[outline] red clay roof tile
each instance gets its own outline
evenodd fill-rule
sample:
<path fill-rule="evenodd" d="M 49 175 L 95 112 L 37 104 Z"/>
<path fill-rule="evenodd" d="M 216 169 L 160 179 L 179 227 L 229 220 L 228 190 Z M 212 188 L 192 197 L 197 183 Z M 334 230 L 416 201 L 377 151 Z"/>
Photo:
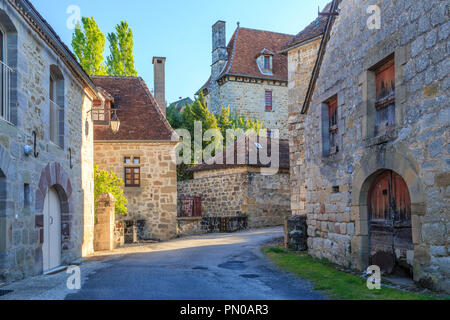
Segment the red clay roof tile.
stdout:
<path fill-rule="evenodd" d="M 108 126 L 100 125 L 95 125 L 94 130 L 94 140 L 119 141 L 171 141 L 172 135 L 174 131 L 162 113 L 155 100 L 142 78 L 127 77 L 92 76 L 95 85 L 107 91 L 114 99 L 114 107 L 117 108 L 117 115 L 121 123 L 119 132 L 114 135 Z"/>

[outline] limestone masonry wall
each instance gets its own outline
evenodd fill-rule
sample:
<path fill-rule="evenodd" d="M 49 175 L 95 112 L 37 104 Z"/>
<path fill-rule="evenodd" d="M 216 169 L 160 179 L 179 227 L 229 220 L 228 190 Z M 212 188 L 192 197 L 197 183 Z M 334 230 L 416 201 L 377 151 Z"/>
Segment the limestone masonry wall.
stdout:
<path fill-rule="evenodd" d="M 28 25 L 10 5 L 7 1 L 0 3 L 2 15 L 0 23 L 7 29 L 7 38 L 17 41 L 17 48 L 9 47 L 7 63 L 16 68 L 11 83 L 11 100 L 15 102 L 11 108 L 11 122 L 0 119 L 0 283 L 18 280 L 30 276 L 41 274 L 43 270 L 43 257 L 42 246 L 44 239 L 43 203 L 49 188 L 55 187 L 60 197 L 62 210 L 62 264 L 70 264 L 92 251 L 93 229 L 93 177 L 92 140 L 93 130 L 88 112 L 92 105 L 92 98 L 87 95 L 82 85 L 54 52 Z M 64 78 L 63 107 L 64 118 L 63 147 L 57 146 L 49 140 L 49 86 L 51 65 L 57 66 Z M 33 146 L 33 130 L 36 134 L 38 158 L 24 154 L 24 146 Z M 71 164 L 68 149 L 72 151 Z"/>
<path fill-rule="evenodd" d="M 306 213 L 308 217 L 308 246 L 311 254 L 340 264 L 364 269 L 369 262 L 367 196 L 370 181 L 382 170 L 389 169 L 401 175 L 407 184 L 411 196 L 412 226 L 414 250 L 407 253 L 414 269 L 414 280 L 430 288 L 450 291 L 450 259 L 449 255 L 450 229 L 450 188 L 449 108 L 450 62 L 448 51 L 450 28 L 447 1 L 421 0 L 378 1 L 382 17 L 382 27 L 378 30 L 368 30 L 366 8 L 374 2 L 364 1 L 341 1 L 341 10 L 332 31 L 312 102 L 304 123 L 292 121 L 291 131 L 294 148 L 290 147 L 293 165 L 293 178 L 301 182 L 293 182 L 295 196 L 293 205 L 294 213 Z M 375 137 L 372 128 L 374 121 L 370 114 L 370 108 L 374 95 L 370 80 L 372 67 L 390 55 L 394 55 L 396 75 L 396 104 L 395 127 L 388 135 Z M 338 100 L 339 153 L 329 156 L 322 156 L 322 103 L 337 94 Z M 302 96 L 303 86 L 293 85 L 293 89 L 298 90 Z M 306 184 L 305 193 L 301 188 L 302 183 Z"/>
<path fill-rule="evenodd" d="M 225 169 L 196 172 L 194 180 L 184 181 L 178 182 L 178 192 L 179 196 L 202 196 L 202 210 L 203 216 L 221 217 L 248 216 L 249 228 L 255 228 L 282 225 L 285 217 L 291 215 L 290 206 L 289 172 L 283 172 L 273 176 L 265 176 L 260 174 L 258 169 L 250 169 L 243 167 L 241 168 Z"/>
<path fill-rule="evenodd" d="M 95 163 L 102 169 L 115 172 L 119 178 L 124 178 L 124 157 L 128 156 L 140 157 L 141 179 L 141 186 L 136 188 L 126 187 L 125 194 L 129 201 L 128 206 L 128 216 L 123 218 L 126 220 L 145 220 L 145 228 L 140 236 L 144 239 L 153 239 L 166 240 L 176 237 L 177 209 L 177 186 L 176 165 L 174 161 L 174 143 L 163 143 L 139 142 L 119 142 L 115 143 L 103 142 L 95 142 L 94 146 L 95 152 Z"/>

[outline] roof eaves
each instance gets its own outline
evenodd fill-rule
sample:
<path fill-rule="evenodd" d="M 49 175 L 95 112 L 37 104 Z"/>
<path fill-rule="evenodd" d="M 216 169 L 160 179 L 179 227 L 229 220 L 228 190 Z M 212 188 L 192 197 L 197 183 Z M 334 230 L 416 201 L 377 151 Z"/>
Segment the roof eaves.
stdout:
<path fill-rule="evenodd" d="M 323 36 L 316 61 L 308 88 L 306 96 L 301 112 L 301 114 L 305 114 L 308 112 L 315 86 L 319 75 L 323 60 L 327 45 L 331 34 L 332 28 L 336 19 L 336 15 L 330 15 L 327 20 L 325 31 Z M 341 0 L 333 0 L 330 11 L 332 13 L 336 12 Z"/>
<path fill-rule="evenodd" d="M 9 3 L 27 20 L 29 24 L 46 42 L 50 44 L 65 62 L 92 91 L 94 94 L 98 94 L 96 87 L 88 75 L 78 62 L 73 54 L 62 41 L 55 31 L 36 9 L 29 0 L 8 0 Z"/>

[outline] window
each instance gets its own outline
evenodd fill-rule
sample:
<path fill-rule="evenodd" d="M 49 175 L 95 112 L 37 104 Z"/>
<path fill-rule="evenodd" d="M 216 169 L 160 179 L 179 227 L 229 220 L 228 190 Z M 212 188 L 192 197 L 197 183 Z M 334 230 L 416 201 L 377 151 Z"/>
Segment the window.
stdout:
<path fill-rule="evenodd" d="M 6 63 L 6 46 L 5 48 L 6 41 L 5 34 L 0 27 L 0 68 L 1 66 L 0 75 L 0 115 L 4 120 L 10 121 L 10 98 L 9 94 L 10 88 L 10 77 L 12 70 Z"/>
<path fill-rule="evenodd" d="M 268 70 L 271 69 L 270 66 L 270 58 L 271 60 L 270 56 L 264 56 L 264 69 Z"/>
<path fill-rule="evenodd" d="M 97 124 L 105 123 L 108 120 L 106 116 L 106 110 L 105 106 L 101 101 L 97 100 L 95 100 L 93 104 L 92 113 L 92 121 L 93 121 Z"/>
<path fill-rule="evenodd" d="M 267 112 L 272 111 L 272 104 L 273 100 L 272 91 L 267 91 L 269 90 L 265 91 L 265 111 Z"/>
<path fill-rule="evenodd" d="M 339 140 L 338 142 L 339 134 L 338 107 L 338 100 L 337 96 L 329 99 L 322 104 L 322 134 L 323 156 L 326 157 L 335 154 L 339 152 Z"/>
<path fill-rule="evenodd" d="M 128 187 L 140 187 L 140 170 L 141 170 L 139 166 L 141 163 L 140 157 L 136 157 L 128 156 L 124 158 L 124 164 L 126 165 L 125 170 L 125 186 Z"/>
<path fill-rule="evenodd" d="M 138 167 L 128 167 L 126 168 L 125 169 L 125 186 L 128 187 L 140 187 L 140 168 Z"/>
<path fill-rule="evenodd" d="M 331 152 L 334 153 L 338 152 L 337 138 L 338 136 L 338 128 L 337 105 L 338 103 L 337 98 L 334 98 L 328 102 L 329 114 L 329 139 Z"/>
<path fill-rule="evenodd" d="M 385 134 L 395 123 L 395 64 L 393 59 L 375 70 L 376 84 L 376 100 L 375 104 L 376 112 L 376 123 L 375 134 L 380 135 Z"/>
<path fill-rule="evenodd" d="M 54 65 L 50 66 L 49 81 L 49 137 L 52 142 L 62 148 L 64 147 L 64 82 L 64 78 L 62 73 L 58 67 Z"/>

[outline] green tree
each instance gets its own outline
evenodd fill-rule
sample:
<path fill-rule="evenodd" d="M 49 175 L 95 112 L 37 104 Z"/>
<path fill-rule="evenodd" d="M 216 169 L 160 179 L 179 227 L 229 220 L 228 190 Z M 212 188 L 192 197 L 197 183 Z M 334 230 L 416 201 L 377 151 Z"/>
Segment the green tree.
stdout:
<path fill-rule="evenodd" d="M 115 26 L 115 32 L 107 34 L 110 45 L 110 54 L 107 58 L 107 62 L 108 74 L 112 76 L 137 76 L 137 72 L 135 68 L 133 50 L 134 43 L 133 38 L 133 32 L 126 21 L 121 21 L 121 23 Z"/>
<path fill-rule="evenodd" d="M 105 37 L 99 28 L 94 18 L 92 17 L 83 17 L 82 20 L 83 29 L 78 22 L 72 37 L 72 46 L 76 56 L 80 64 L 89 75 L 106 75 L 106 67 L 103 61 L 104 61 L 103 54 L 105 46 Z"/>
<path fill-rule="evenodd" d="M 182 128 L 183 126 L 183 116 L 181 112 L 179 111 L 175 105 L 171 105 L 173 106 L 169 106 L 166 111 L 166 117 L 170 125 L 175 129 Z"/>
<path fill-rule="evenodd" d="M 96 210 L 98 205 L 97 200 L 100 195 L 105 193 L 109 193 L 113 195 L 116 201 L 115 204 L 115 213 L 117 214 L 124 215 L 128 213 L 127 205 L 128 201 L 124 194 L 123 188 L 124 184 L 123 180 L 117 177 L 115 173 L 111 171 L 100 170 L 97 164 L 94 168 L 94 190 L 95 208 Z"/>

